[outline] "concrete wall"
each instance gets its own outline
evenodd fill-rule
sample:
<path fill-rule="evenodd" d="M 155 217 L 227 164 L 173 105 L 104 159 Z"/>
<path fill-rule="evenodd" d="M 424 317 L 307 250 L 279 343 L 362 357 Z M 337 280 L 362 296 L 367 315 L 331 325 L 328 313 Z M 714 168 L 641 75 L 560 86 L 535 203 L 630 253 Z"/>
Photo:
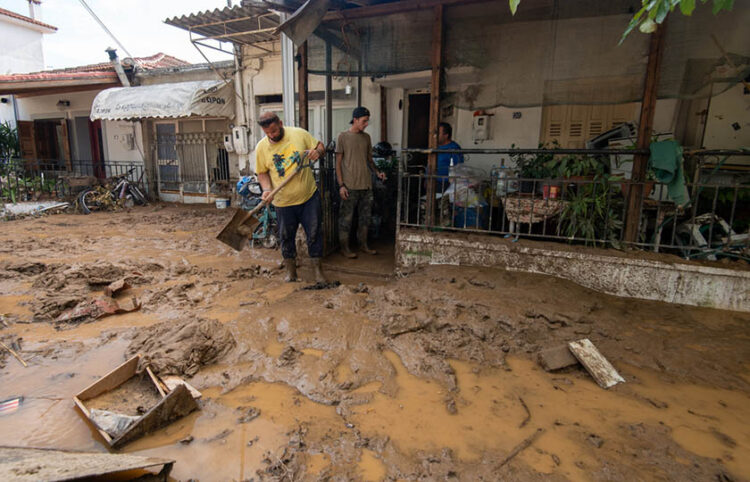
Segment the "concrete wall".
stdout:
<path fill-rule="evenodd" d="M 73 118 L 74 116 L 89 115 L 94 98 L 100 89 L 90 91 L 56 94 L 28 97 L 17 98 L 19 120 L 53 119 L 56 118 Z M 66 100 L 70 102 L 70 106 L 63 109 L 57 107 L 58 100 Z"/>
<path fill-rule="evenodd" d="M 105 155 L 107 160 L 114 161 L 126 161 L 138 163 L 143 163 L 145 158 L 143 134 L 140 122 L 118 121 L 108 121 L 103 121 L 103 136 L 106 140 L 106 148 Z M 129 139 L 132 135 L 134 142 L 130 144 Z"/>
<path fill-rule="evenodd" d="M 512 243 L 507 240 L 488 236 L 433 232 L 401 228 L 397 240 L 397 263 L 401 266 L 412 266 L 428 264 L 442 264 L 496 267 L 514 271 L 543 274 L 569 280 L 588 288 L 618 296 L 746 312 L 750 312 L 750 271 L 727 269 L 684 263 L 670 263 L 597 251 L 554 249 L 531 242 Z"/>

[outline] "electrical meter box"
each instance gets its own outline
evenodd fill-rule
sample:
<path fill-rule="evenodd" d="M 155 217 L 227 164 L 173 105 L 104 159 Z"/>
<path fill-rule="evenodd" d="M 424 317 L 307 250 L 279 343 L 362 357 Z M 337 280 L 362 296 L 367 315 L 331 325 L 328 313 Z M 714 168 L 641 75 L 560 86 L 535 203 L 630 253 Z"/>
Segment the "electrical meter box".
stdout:
<path fill-rule="evenodd" d="M 232 134 L 232 140 L 234 151 L 241 155 L 249 153 L 249 147 L 248 128 L 244 126 L 233 127 Z"/>
<path fill-rule="evenodd" d="M 234 152 L 234 145 L 232 141 L 233 134 L 226 134 L 223 136 L 224 146 L 225 150 L 228 152 Z"/>
<path fill-rule="evenodd" d="M 486 115 L 479 115 L 473 117 L 473 122 L 472 137 L 475 142 L 487 140 L 490 138 L 490 127 L 489 129 L 490 116 Z"/>

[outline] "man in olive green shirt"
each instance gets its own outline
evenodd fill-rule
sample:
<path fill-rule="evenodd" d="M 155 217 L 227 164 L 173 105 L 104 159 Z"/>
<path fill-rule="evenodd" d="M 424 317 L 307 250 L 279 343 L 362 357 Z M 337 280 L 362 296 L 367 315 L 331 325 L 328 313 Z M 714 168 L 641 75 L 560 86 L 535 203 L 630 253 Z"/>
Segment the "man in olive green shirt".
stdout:
<path fill-rule="evenodd" d="M 385 180 L 385 173 L 378 171 L 373 161 L 370 135 L 364 132 L 369 123 L 370 111 L 364 107 L 356 107 L 353 112 L 350 129 L 341 133 L 338 137 L 336 149 L 336 171 L 338 183 L 340 187 L 339 193 L 342 200 L 339 215 L 339 236 L 342 254 L 348 258 L 356 258 L 356 254 L 351 251 L 349 245 L 349 237 L 354 211 L 358 211 L 358 223 L 357 236 L 360 248 L 363 252 L 375 255 L 376 251 L 369 248 L 367 238 L 373 200 L 371 172 L 375 173 L 379 179 Z"/>

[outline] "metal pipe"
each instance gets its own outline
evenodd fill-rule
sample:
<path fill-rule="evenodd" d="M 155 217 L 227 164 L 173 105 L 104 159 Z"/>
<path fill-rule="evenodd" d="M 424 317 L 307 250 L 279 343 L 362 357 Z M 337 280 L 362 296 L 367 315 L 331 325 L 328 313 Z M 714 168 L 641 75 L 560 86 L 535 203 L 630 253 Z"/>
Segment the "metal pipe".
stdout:
<path fill-rule="evenodd" d="M 281 37 L 282 78 L 282 93 L 283 105 L 284 123 L 289 126 L 296 126 L 294 87 L 294 46 L 291 39 L 287 35 L 282 32 Z M 282 23 L 287 19 L 288 15 L 284 13 L 280 13 L 280 19 Z"/>
<path fill-rule="evenodd" d="M 332 140 L 333 130 L 332 107 L 332 78 L 331 74 L 327 74 L 325 84 L 325 101 L 326 117 L 325 132 L 326 146 L 329 146 Z M 325 48 L 325 55 L 326 69 L 329 70 L 332 64 L 332 47 L 330 43 L 326 41 Z"/>

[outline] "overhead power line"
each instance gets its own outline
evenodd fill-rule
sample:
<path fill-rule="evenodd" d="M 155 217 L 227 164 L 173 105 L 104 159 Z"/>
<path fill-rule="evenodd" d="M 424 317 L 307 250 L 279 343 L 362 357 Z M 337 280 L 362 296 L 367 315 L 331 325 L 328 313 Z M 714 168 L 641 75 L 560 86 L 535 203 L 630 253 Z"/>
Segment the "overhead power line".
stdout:
<path fill-rule="evenodd" d="M 95 13 L 87 4 L 85 0 L 79 0 L 82 5 L 102 28 L 127 55 L 127 56 L 131 58 L 133 57 L 123 45 L 119 41 L 114 35 L 98 17 Z"/>

